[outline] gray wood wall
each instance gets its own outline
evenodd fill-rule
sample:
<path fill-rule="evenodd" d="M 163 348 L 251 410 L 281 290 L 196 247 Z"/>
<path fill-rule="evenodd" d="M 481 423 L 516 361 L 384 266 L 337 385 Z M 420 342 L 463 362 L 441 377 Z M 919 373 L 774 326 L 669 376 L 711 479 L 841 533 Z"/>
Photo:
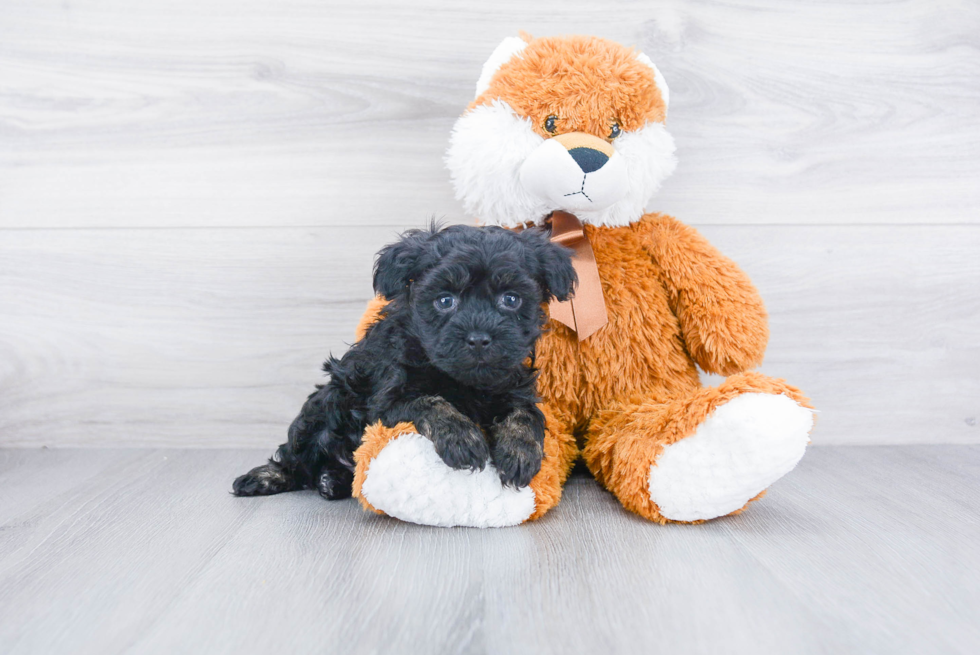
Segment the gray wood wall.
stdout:
<path fill-rule="evenodd" d="M 774 334 L 763 370 L 804 387 L 822 411 L 814 443 L 980 443 L 980 104 L 980 5 L 968 2 L 779 2 L 775 0 L 716 2 L 301 2 L 297 0 L 74 1 L 4 0 L 0 5 L 0 445 L 271 446 L 278 443 L 329 351 L 342 352 L 367 298 L 372 254 L 399 231 L 435 215 L 465 222 L 441 160 L 451 125 L 470 98 L 482 62 L 500 39 L 523 29 L 535 34 L 592 33 L 639 46 L 657 62 L 671 86 L 670 129 L 676 138 L 681 165 L 652 205 L 698 227 L 752 275 L 768 302 Z"/>

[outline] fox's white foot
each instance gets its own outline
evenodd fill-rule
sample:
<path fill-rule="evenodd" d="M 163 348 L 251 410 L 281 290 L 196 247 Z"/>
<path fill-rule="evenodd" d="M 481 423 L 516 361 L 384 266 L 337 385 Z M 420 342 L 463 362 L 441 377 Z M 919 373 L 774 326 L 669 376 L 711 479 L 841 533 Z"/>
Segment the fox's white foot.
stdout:
<path fill-rule="evenodd" d="M 649 480 L 650 497 L 665 518 L 677 521 L 693 521 L 723 516 L 739 509 L 781 477 L 793 469 L 804 454 L 813 422 L 813 413 L 786 396 L 761 393 L 745 393 L 717 408 L 698 428 L 694 434 L 666 447 L 650 469 Z"/>
<path fill-rule="evenodd" d="M 503 527 L 520 524 L 530 516 L 535 508 L 535 495 L 530 487 L 515 489 L 502 486 L 497 472 L 489 462 L 482 471 L 456 470 L 446 465 L 438 455 L 431 440 L 417 433 L 405 433 L 393 438 L 369 464 L 360 493 L 373 507 L 401 520 L 431 526 Z"/>

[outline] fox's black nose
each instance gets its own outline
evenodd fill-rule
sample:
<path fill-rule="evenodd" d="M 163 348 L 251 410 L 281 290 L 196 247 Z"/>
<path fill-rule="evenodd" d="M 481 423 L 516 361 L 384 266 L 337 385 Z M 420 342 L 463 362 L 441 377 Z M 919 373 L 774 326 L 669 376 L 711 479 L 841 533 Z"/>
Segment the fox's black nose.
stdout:
<path fill-rule="evenodd" d="M 482 332 L 472 332 L 467 335 L 467 343 L 470 349 L 478 353 L 490 345 L 492 340 L 489 334 Z"/>
<path fill-rule="evenodd" d="M 585 147 L 575 147 L 567 151 L 585 174 L 601 169 L 609 159 L 607 155 L 593 148 Z"/>

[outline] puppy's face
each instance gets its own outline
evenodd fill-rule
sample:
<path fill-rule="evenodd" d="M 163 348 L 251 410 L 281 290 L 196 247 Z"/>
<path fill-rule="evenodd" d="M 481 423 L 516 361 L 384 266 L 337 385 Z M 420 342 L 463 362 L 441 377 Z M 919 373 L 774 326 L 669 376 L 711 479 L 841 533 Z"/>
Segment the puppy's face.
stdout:
<path fill-rule="evenodd" d="M 431 364 L 462 383 L 474 387 L 492 389 L 508 383 L 514 370 L 522 366 L 540 332 L 544 319 L 542 304 L 554 297 L 565 299 L 570 294 L 575 277 L 567 250 L 548 241 L 545 235 L 534 229 L 519 234 L 496 228 L 453 226 L 442 230 L 413 231 L 381 252 L 375 270 L 375 290 L 409 312 L 412 329 Z"/>

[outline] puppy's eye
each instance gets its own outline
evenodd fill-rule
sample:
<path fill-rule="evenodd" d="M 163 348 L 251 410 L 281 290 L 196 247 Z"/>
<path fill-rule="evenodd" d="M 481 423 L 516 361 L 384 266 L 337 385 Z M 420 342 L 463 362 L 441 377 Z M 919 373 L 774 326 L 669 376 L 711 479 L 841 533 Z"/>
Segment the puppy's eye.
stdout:
<path fill-rule="evenodd" d="M 449 312 L 456 308 L 458 301 L 454 295 L 450 294 L 443 294 L 434 301 L 435 308 L 441 312 Z"/>
<path fill-rule="evenodd" d="M 549 115 L 546 120 L 544 124 L 544 130 L 551 134 L 555 134 L 557 130 L 556 122 L 558 117 L 554 115 Z"/>
<path fill-rule="evenodd" d="M 608 139 L 613 140 L 617 138 L 621 135 L 622 131 L 621 127 L 618 121 L 614 120 L 611 127 Z"/>
<path fill-rule="evenodd" d="M 499 297 L 498 304 L 501 308 L 509 310 L 516 310 L 521 306 L 522 300 L 520 296 L 511 292 L 506 292 Z"/>

